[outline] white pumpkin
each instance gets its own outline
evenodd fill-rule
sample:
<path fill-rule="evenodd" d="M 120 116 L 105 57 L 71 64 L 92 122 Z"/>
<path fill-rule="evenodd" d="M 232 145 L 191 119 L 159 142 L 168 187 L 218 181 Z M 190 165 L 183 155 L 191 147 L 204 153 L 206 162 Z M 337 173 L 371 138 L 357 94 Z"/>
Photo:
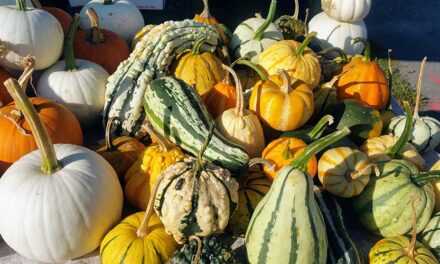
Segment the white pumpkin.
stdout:
<path fill-rule="evenodd" d="M 10 79 L 7 83 L 7 87 L 10 92 L 13 86 L 13 97 L 30 126 L 33 134 L 36 139 L 39 150 L 29 153 L 13 164 L 0 179 L 0 233 L 6 243 L 18 253 L 28 258 L 43 262 L 64 262 L 84 255 L 96 249 L 106 233 L 120 218 L 122 212 L 123 198 L 122 192 L 117 175 L 109 163 L 96 153 L 86 148 L 80 146 L 65 144 L 52 145 L 50 139 L 35 110 L 16 81 Z"/>
<path fill-rule="evenodd" d="M 6 58 L 0 59 L 0 66 L 20 71 L 22 67 L 12 62 L 20 60 L 17 56 L 23 57 L 30 54 L 35 57 L 35 70 L 39 70 L 47 68 L 56 62 L 60 57 L 62 50 L 64 35 L 61 25 L 55 17 L 46 11 L 29 7 L 26 8 L 26 4 L 25 0 L 17 0 L 22 4 L 15 6 L 0 6 L 0 40 L 10 47 L 15 52 L 7 54 Z"/>
<path fill-rule="evenodd" d="M 327 15 L 336 20 L 343 22 L 354 22 L 362 20 L 367 16 L 370 10 L 371 6 L 371 0 L 321 0 L 321 5 L 323 10 Z"/>
<path fill-rule="evenodd" d="M 145 23 L 142 15 L 138 8 L 131 2 L 124 0 L 92 0 L 83 7 L 80 12 L 80 17 L 87 17 L 86 12 L 89 8 L 93 8 L 100 19 L 100 27 L 114 32 L 125 39 L 130 44 L 136 33 L 144 27 Z M 89 19 L 82 19 L 80 25 L 82 29 L 87 29 L 92 28 Z"/>
<path fill-rule="evenodd" d="M 353 55 L 360 54 L 363 50 L 365 46 L 361 43 L 357 43 L 352 46 L 352 40 L 356 38 L 367 38 L 367 29 L 365 24 L 363 20 L 353 23 L 348 23 L 340 22 L 330 17 L 323 12 L 319 13 L 319 14 L 312 18 L 308 25 L 308 32 L 317 32 L 317 37 L 325 48 L 336 47 L 343 49 L 347 54 Z"/>
<path fill-rule="evenodd" d="M 109 74 L 99 65 L 89 61 L 73 58 L 73 51 L 70 36 L 74 34 L 75 29 L 78 24 L 79 16 L 77 15 L 73 18 L 76 25 L 70 27 L 67 35 L 67 39 L 65 47 L 65 60 L 60 61 L 45 71 L 38 81 L 37 92 L 41 96 L 59 101 L 73 112 L 80 122 L 82 126 L 88 126 L 97 121 L 101 114 L 105 101 L 105 88 Z"/>
<path fill-rule="evenodd" d="M 230 47 L 236 59 L 246 56 L 255 64 L 258 60 L 258 56 L 264 49 L 278 41 L 283 40 L 283 36 L 275 24 L 272 22 L 275 15 L 276 7 L 276 1 L 272 0 L 269 13 L 266 19 L 259 17 L 248 19 L 238 25 L 234 32 L 230 42 Z"/>

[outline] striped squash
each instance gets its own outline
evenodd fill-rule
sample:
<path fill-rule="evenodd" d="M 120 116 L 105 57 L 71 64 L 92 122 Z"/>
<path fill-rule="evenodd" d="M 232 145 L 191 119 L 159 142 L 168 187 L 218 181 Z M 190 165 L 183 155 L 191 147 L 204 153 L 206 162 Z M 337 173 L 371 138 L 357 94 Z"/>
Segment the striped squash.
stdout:
<path fill-rule="evenodd" d="M 438 179 L 432 181 L 432 186 L 433 184 L 436 199 L 434 212 L 440 212 L 440 180 Z M 440 160 L 438 160 L 430 169 L 430 171 L 439 170 L 440 170 Z"/>
<path fill-rule="evenodd" d="M 201 52 L 208 51 L 214 51 L 218 43 L 219 39 L 217 31 L 212 27 L 205 24 L 196 22 L 192 20 L 186 20 L 182 21 L 167 21 L 151 29 L 138 43 L 128 59 L 121 63 L 115 73 L 110 76 L 106 87 L 105 100 L 106 100 L 103 112 L 104 121 L 105 125 L 110 117 L 116 116 L 120 118 L 121 124 L 116 132 L 118 136 L 120 134 L 142 137 L 146 134 L 141 129 L 142 122 L 145 120 L 145 113 L 142 106 L 143 102 L 143 95 L 148 84 L 156 77 L 168 71 L 170 66 L 177 54 L 182 52 L 192 46 L 193 42 L 201 36 L 207 35 L 208 37 L 200 49 Z"/>
<path fill-rule="evenodd" d="M 144 104 L 146 115 L 156 131 L 167 139 L 196 156 L 207 137 L 210 123 L 213 119 L 204 105 L 202 100 L 195 90 L 180 80 L 173 77 L 164 77 L 155 80 L 150 83 L 146 89 L 144 97 Z M 245 150 L 227 140 L 216 129 L 211 141 L 204 154 L 204 158 L 232 171 L 237 171 L 249 161 L 249 156 Z"/>
<path fill-rule="evenodd" d="M 311 264 L 325 264 L 327 260 L 327 248 L 328 244 L 324 219 L 314 198 L 313 179 L 307 174 L 306 164 L 309 159 L 328 145 L 338 140 L 350 132 L 347 127 L 308 146 L 300 156 L 290 165 L 283 167 L 278 173 L 269 191 L 256 207 L 245 236 L 245 240 L 248 260 L 250 264 L 288 264 L 292 263 Z"/>
<path fill-rule="evenodd" d="M 248 19 L 238 25 L 233 34 L 230 43 L 230 48 L 236 59 L 249 56 L 252 62 L 256 63 L 258 60 L 258 55 L 265 49 L 272 44 L 283 39 L 283 36 L 274 23 L 272 23 L 275 15 L 277 2 L 276 0 L 272 0 L 267 18 L 265 19 L 258 17 Z"/>
<path fill-rule="evenodd" d="M 440 172 L 433 172 L 419 173 L 417 167 L 411 163 L 403 160 L 392 160 L 387 162 L 381 162 L 375 163 L 379 166 L 380 177 L 371 177 L 370 181 L 362 193 L 358 196 L 352 198 L 352 202 L 354 215 L 365 228 L 384 237 L 390 237 L 404 235 L 411 231 L 412 227 L 411 222 L 411 216 L 413 211 L 410 200 L 411 197 L 416 198 L 415 204 L 417 220 L 417 230 L 422 231 L 430 219 L 434 206 L 435 200 L 433 187 L 430 182 L 434 177 L 440 178 Z"/>
<path fill-rule="evenodd" d="M 326 226 L 327 234 L 329 242 L 328 260 L 327 261 L 328 264 L 362 264 L 361 257 L 358 249 L 352 240 L 345 226 L 342 210 L 335 198 L 330 193 L 315 186 L 315 197 L 319 207 L 323 215 Z"/>
<path fill-rule="evenodd" d="M 440 212 L 434 215 L 429 222 L 426 227 L 421 234 L 421 240 L 426 246 L 432 250 L 436 257 L 440 259 Z"/>

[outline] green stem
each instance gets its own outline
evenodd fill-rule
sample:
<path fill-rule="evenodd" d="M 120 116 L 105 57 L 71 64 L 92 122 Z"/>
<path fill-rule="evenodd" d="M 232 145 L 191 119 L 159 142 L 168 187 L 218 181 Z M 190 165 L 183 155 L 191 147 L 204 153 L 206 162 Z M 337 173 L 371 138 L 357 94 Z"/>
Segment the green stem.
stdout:
<path fill-rule="evenodd" d="M 301 170 L 306 173 L 307 171 L 307 164 L 310 159 L 325 148 L 334 143 L 340 140 L 351 133 L 348 127 L 345 127 L 341 130 L 337 131 L 322 138 L 314 142 L 307 146 L 304 150 L 291 164 L 292 166 Z"/>
<path fill-rule="evenodd" d="M 209 144 L 213 135 L 215 127 L 215 123 L 216 122 L 212 121 L 209 127 L 209 131 L 206 139 L 199 152 L 197 156 L 196 170 L 197 174 L 206 169 L 205 168 L 203 162 L 203 155 L 206 149 Z"/>
<path fill-rule="evenodd" d="M 34 8 L 38 9 L 42 9 L 42 6 L 40 2 L 38 1 L 40 0 L 31 0 L 32 4 L 34 7 Z"/>
<path fill-rule="evenodd" d="M 404 109 L 406 113 L 406 117 L 405 126 L 403 131 L 401 135 L 397 141 L 394 145 L 394 146 L 387 150 L 387 154 L 393 159 L 400 159 L 401 157 L 401 151 L 406 144 L 410 138 L 412 134 L 414 124 L 413 121 L 413 117 L 411 113 L 411 109 L 408 102 L 404 101 Z"/>
<path fill-rule="evenodd" d="M 261 69 L 258 65 L 254 64 L 251 62 L 247 60 L 243 59 L 238 59 L 236 62 L 236 64 L 248 66 L 249 67 L 256 72 L 259 76 L 261 80 L 266 81 L 268 80 L 268 77 L 265 71 Z"/>
<path fill-rule="evenodd" d="M 333 116 L 329 115 L 325 115 L 325 116 L 321 118 L 314 128 L 308 133 L 308 136 L 314 141 L 318 140 L 322 135 L 323 133 L 328 127 L 330 125 L 334 122 L 334 120 Z"/>
<path fill-rule="evenodd" d="M 112 5 L 113 4 L 113 0 L 104 0 L 103 3 L 105 5 Z"/>
<path fill-rule="evenodd" d="M 301 44 L 298 48 L 296 52 L 297 57 L 298 56 L 302 56 L 303 54 L 305 49 L 310 43 L 317 34 L 316 32 L 312 32 L 310 33 L 309 33 Z"/>
<path fill-rule="evenodd" d="M 89 41 L 93 44 L 105 43 L 105 38 L 103 34 L 101 33 L 99 25 L 99 18 L 96 12 L 93 8 L 89 8 L 86 10 L 86 14 L 91 24 L 91 26 L 89 36 Z"/>
<path fill-rule="evenodd" d="M 371 62 L 371 48 L 369 43 L 367 39 L 361 38 L 356 38 L 352 41 L 353 45 L 360 42 L 364 44 L 365 49 L 364 50 L 364 58 L 363 60 L 367 62 Z"/>
<path fill-rule="evenodd" d="M 285 148 L 282 153 L 282 157 L 286 160 L 292 159 L 293 155 L 290 149 L 290 140 L 288 140 L 288 142 Z"/>
<path fill-rule="evenodd" d="M 261 41 L 263 37 L 263 35 L 266 30 L 273 21 L 275 16 L 276 11 L 277 1 L 276 0 L 272 0 L 270 6 L 269 12 L 265 20 L 262 25 L 258 28 L 255 34 L 254 39 L 258 41 Z"/>
<path fill-rule="evenodd" d="M 201 45 L 205 42 L 208 37 L 207 35 L 203 35 L 194 41 L 193 47 L 191 51 L 192 55 L 200 55 L 200 49 Z"/>
<path fill-rule="evenodd" d="M 28 9 L 27 10 L 27 5 L 26 0 L 16 0 L 16 10 L 21 11 L 27 11 Z"/>
<path fill-rule="evenodd" d="M 341 58 L 341 63 L 345 63 L 344 64 L 348 62 L 347 54 L 341 49 L 337 47 L 331 47 L 333 48 L 328 48 L 317 53 L 320 55 L 328 54 L 329 53 L 334 52 L 338 53 Z"/>
<path fill-rule="evenodd" d="M 64 47 L 65 67 L 65 71 L 74 71 L 78 69 L 77 64 L 76 66 L 75 60 L 73 44 L 74 35 L 80 21 L 80 16 L 77 14 L 75 14 L 69 26 L 64 43 Z"/>
<path fill-rule="evenodd" d="M 424 172 L 418 173 L 420 174 L 411 175 L 412 180 L 418 185 L 421 186 L 425 185 L 425 184 L 434 180 L 440 180 L 440 170 L 433 170 L 435 171 Z"/>
<path fill-rule="evenodd" d="M 38 115 L 38 114 L 34 107 L 19 84 L 17 80 L 13 79 L 9 79 L 4 83 L 9 93 L 14 100 L 16 105 L 24 116 L 30 127 L 37 145 L 40 152 L 42 161 L 42 165 L 41 169 L 44 173 L 48 174 L 52 174 L 62 168 L 61 164 L 58 162 L 54 148 L 50 138 Z"/>

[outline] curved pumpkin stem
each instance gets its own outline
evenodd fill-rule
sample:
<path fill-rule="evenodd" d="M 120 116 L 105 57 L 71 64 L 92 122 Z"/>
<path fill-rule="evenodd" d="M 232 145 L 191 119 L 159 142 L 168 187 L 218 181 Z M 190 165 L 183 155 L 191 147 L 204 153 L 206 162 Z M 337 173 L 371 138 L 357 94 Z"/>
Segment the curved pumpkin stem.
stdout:
<path fill-rule="evenodd" d="M 113 144 L 113 140 L 114 134 L 113 132 L 115 123 L 118 122 L 119 122 L 120 119 L 118 117 L 114 116 L 115 117 L 112 117 L 108 120 L 105 131 L 105 139 L 106 151 L 113 151 L 115 150 L 115 146 Z"/>
<path fill-rule="evenodd" d="M 423 172 L 415 175 L 411 175 L 412 180 L 419 186 L 422 186 L 434 180 L 439 180 L 440 178 L 440 170 L 433 170 L 435 171 Z"/>
<path fill-rule="evenodd" d="M 200 55 L 200 48 L 203 43 L 207 40 L 208 36 L 207 35 L 203 35 L 194 41 L 193 47 L 191 51 L 192 55 Z"/>
<path fill-rule="evenodd" d="M 42 9 L 42 6 L 40 2 L 38 1 L 40 0 L 31 0 L 31 1 L 33 5 L 36 9 Z"/>
<path fill-rule="evenodd" d="M 290 77 L 290 76 L 286 70 L 283 69 L 278 72 L 282 78 L 283 80 L 283 85 L 281 87 L 281 91 L 286 94 L 288 94 L 291 86 L 292 81 Z"/>
<path fill-rule="evenodd" d="M 30 79 L 32 78 L 32 75 L 34 71 L 35 61 L 35 57 L 34 57 L 30 55 L 26 55 L 22 60 L 22 64 L 24 68 L 24 70 L 22 74 L 19 78 L 18 81 L 20 85 L 24 90 L 25 91 Z"/>
<path fill-rule="evenodd" d="M 147 132 L 150 136 L 152 138 L 159 144 L 161 153 L 162 152 L 170 152 L 173 147 L 173 145 L 164 137 L 155 130 L 151 123 L 145 123 L 143 127 Z"/>
<path fill-rule="evenodd" d="M 412 228 L 413 226 L 411 242 L 409 248 L 407 249 L 408 255 L 411 260 L 414 260 L 415 256 L 417 255 L 415 250 L 417 241 L 416 242 L 417 232 L 417 217 L 415 208 L 414 204 L 416 199 L 413 195 L 410 199 L 411 200 L 412 212 Z"/>
<path fill-rule="evenodd" d="M 405 126 L 403 131 L 401 135 L 394 145 L 394 146 L 387 150 L 387 154 L 393 159 L 396 159 L 401 158 L 401 153 L 400 153 L 404 146 L 406 145 L 412 134 L 413 128 L 414 126 L 413 117 L 411 114 L 411 110 L 408 102 L 406 100 L 404 103 L 404 108 L 406 113 L 406 117 Z"/>
<path fill-rule="evenodd" d="M 308 32 L 308 25 L 309 13 L 309 9 L 308 7 L 305 11 L 305 18 L 303 23 L 304 23 L 305 28 L 305 32 Z"/>
<path fill-rule="evenodd" d="M 236 73 L 233 69 L 223 64 L 222 66 L 223 68 L 224 69 L 228 71 L 228 76 L 229 74 L 229 73 L 233 76 L 235 83 L 235 87 L 237 95 L 235 110 L 235 114 L 238 116 L 242 117 L 244 114 L 244 100 L 243 91 L 242 87 L 241 82 Z"/>
<path fill-rule="evenodd" d="M 296 52 L 296 55 L 299 56 L 303 56 L 304 51 L 306 48 L 317 34 L 316 32 L 313 32 L 309 33 L 301 44 L 298 48 Z"/>
<path fill-rule="evenodd" d="M 288 160 L 292 158 L 293 156 L 292 151 L 290 149 L 290 140 L 288 140 L 288 141 L 281 155 L 282 155 L 282 157 L 286 160 Z"/>
<path fill-rule="evenodd" d="M 197 236 L 196 235 L 192 235 L 189 237 L 189 241 L 194 240 L 198 241 L 197 242 L 197 250 L 196 254 L 193 259 L 192 261 L 194 261 L 191 263 L 198 264 L 199 261 L 201 256 L 202 251 L 202 247 L 203 243 L 201 239 Z"/>
<path fill-rule="evenodd" d="M 272 0 L 270 6 L 269 12 L 264 22 L 256 31 L 255 36 L 254 34 L 254 39 L 258 41 L 261 41 L 264 33 L 265 31 L 270 25 L 273 21 L 275 16 L 276 11 L 277 1 L 276 0 Z"/>
<path fill-rule="evenodd" d="M 259 66 L 245 59 L 241 58 L 237 60 L 236 59 L 236 64 L 243 65 L 247 66 L 256 72 L 259 76 L 261 80 L 266 81 L 268 80 L 268 75 L 266 71 Z"/>
<path fill-rule="evenodd" d="M 367 62 L 371 62 L 371 49 L 369 41 L 367 39 L 361 38 L 360 37 L 352 40 L 352 43 L 353 45 L 360 42 L 364 44 L 364 52 L 363 56 L 364 56 L 363 60 Z"/>
<path fill-rule="evenodd" d="M 416 102 L 414 110 L 414 115 L 413 113 L 414 118 L 419 118 L 419 111 L 421 96 L 421 94 L 422 80 L 426 64 L 427 58 L 428 57 L 424 57 L 423 61 L 422 61 L 419 75 L 418 80 L 417 87 L 417 91 Z"/>
<path fill-rule="evenodd" d="M 106 39 L 102 33 L 101 33 L 99 25 L 99 18 L 96 12 L 93 8 L 89 8 L 86 10 L 86 14 L 91 24 L 91 26 L 89 36 L 89 41 L 93 44 L 104 43 Z"/>
<path fill-rule="evenodd" d="M 315 126 L 309 133 L 310 138 L 314 141 L 317 140 L 321 137 L 323 133 L 328 127 L 330 125 L 334 122 L 334 120 L 333 116 L 329 115 L 326 115 L 322 117 Z"/>
<path fill-rule="evenodd" d="M 248 162 L 247 166 L 244 166 L 240 171 L 238 175 L 237 180 L 238 181 L 240 186 L 243 186 L 245 183 L 247 179 L 247 174 L 250 170 L 253 167 L 260 164 L 264 166 L 270 171 L 274 171 L 276 167 L 276 165 L 272 162 L 263 158 L 253 158 Z"/>
<path fill-rule="evenodd" d="M 10 45 L 0 40 L 0 58 L 4 58 L 5 59 L 9 62 L 14 64 L 20 67 L 24 67 L 25 65 L 24 60 L 25 62 L 25 57 L 22 57 L 20 54 L 16 53 Z M 9 53 L 13 53 L 14 56 L 19 58 L 19 60 L 17 61 L 13 61 L 8 58 L 6 58 Z M 28 56 L 30 56 L 29 54 Z"/>
<path fill-rule="evenodd" d="M 80 20 L 80 16 L 77 14 L 75 14 L 70 25 L 69 26 L 64 42 L 64 47 L 65 67 L 65 71 L 74 71 L 78 69 L 78 68 L 75 62 L 74 50 L 73 45 L 73 41 L 75 32 L 78 27 Z"/>
<path fill-rule="evenodd" d="M 204 8 L 202 12 L 199 16 L 203 18 L 208 19 L 212 18 L 212 15 L 210 13 L 208 0 L 203 0 Z"/>
<path fill-rule="evenodd" d="M 27 10 L 27 5 L 26 0 L 16 0 L 16 10 L 21 11 L 27 11 L 28 9 Z"/>
<path fill-rule="evenodd" d="M 341 61 L 342 63 L 346 63 L 348 62 L 348 58 L 346 53 L 341 48 L 335 47 L 330 47 L 332 48 L 328 48 L 317 53 L 317 54 L 322 55 L 327 54 L 332 52 L 339 53 L 337 54 L 341 57 Z"/>
<path fill-rule="evenodd" d="M 380 175 L 380 171 L 378 165 L 374 163 L 372 163 L 370 164 L 360 171 L 351 172 L 350 175 L 350 179 L 355 180 L 356 180 L 363 175 L 364 175 L 369 169 L 370 171 L 372 166 L 374 168 L 374 172 L 377 177 Z"/>
<path fill-rule="evenodd" d="M 333 76 L 333 77 L 330 81 L 323 84 L 323 87 L 329 89 L 333 89 L 336 82 L 346 73 L 352 70 L 355 66 L 356 65 L 351 65 L 350 67 L 345 70 L 341 73 L 337 75 Z"/>
<path fill-rule="evenodd" d="M 4 83 L 9 93 L 14 100 L 19 109 L 26 119 L 30 127 L 39 150 L 41 155 L 42 163 L 42 171 L 47 174 L 51 174 L 61 169 L 62 167 L 58 161 L 56 155 L 51 139 L 48 134 L 46 129 L 42 123 L 39 117 L 37 112 L 22 88 L 19 84 L 17 80 L 13 79 L 9 79 Z"/>
<path fill-rule="evenodd" d="M 293 19 L 298 20 L 299 12 L 299 2 L 298 0 L 294 0 L 294 13 L 292 17 Z"/>
<path fill-rule="evenodd" d="M 197 156 L 196 170 L 197 174 L 206 169 L 205 168 L 203 162 L 203 155 L 206 149 L 209 144 L 213 135 L 215 127 L 215 123 L 216 122 L 212 121 L 209 127 L 209 131 L 206 139 L 199 152 Z"/>

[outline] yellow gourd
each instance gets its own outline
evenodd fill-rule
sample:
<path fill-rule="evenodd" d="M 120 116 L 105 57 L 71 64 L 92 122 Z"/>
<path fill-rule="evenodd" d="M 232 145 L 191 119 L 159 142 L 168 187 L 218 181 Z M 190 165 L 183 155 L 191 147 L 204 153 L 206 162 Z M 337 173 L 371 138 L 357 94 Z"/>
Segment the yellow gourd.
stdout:
<path fill-rule="evenodd" d="M 434 188 L 436 201 L 435 202 L 435 206 L 434 213 L 439 212 L 440 212 L 440 180 L 435 180 L 431 182 Z M 439 170 L 440 170 L 440 160 L 438 160 L 430 169 L 430 171 Z"/>

